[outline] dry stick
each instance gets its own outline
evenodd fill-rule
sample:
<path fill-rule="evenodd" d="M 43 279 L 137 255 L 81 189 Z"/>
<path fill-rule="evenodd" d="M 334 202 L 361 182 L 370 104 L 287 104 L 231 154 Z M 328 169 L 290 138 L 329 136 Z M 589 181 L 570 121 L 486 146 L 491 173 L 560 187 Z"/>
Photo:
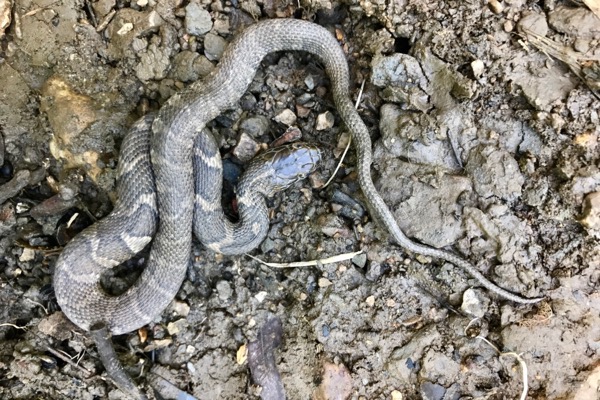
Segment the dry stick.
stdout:
<path fill-rule="evenodd" d="M 93 374 L 92 372 L 79 365 L 79 360 L 78 358 L 77 362 L 73 362 L 72 358 L 63 354 L 47 345 L 46 344 L 45 349 L 45 350 L 52 354 L 56 357 L 59 358 L 84 374 L 85 378 L 90 378 L 94 375 Z"/>
<path fill-rule="evenodd" d="M 335 263 L 351 259 L 355 256 L 362 253 L 364 251 L 356 251 L 358 252 L 346 253 L 322 259 L 313 260 L 287 263 L 272 263 L 266 262 L 256 257 L 249 254 L 245 254 L 249 257 L 257 261 L 266 266 L 274 268 L 294 268 L 321 265 Z"/>
<path fill-rule="evenodd" d="M 527 396 L 528 390 L 528 370 L 527 365 L 521 357 L 521 355 L 514 352 L 501 352 L 498 348 L 485 338 L 481 336 L 477 336 L 476 338 L 481 340 L 485 342 L 490 346 L 498 353 L 500 357 L 509 356 L 515 357 L 519 363 L 521 367 L 522 371 L 523 389 L 519 400 L 525 400 Z"/>
<path fill-rule="evenodd" d="M 348 142 L 344 151 L 334 171 L 328 180 L 321 189 L 322 190 L 328 186 L 332 182 L 341 166 L 350 147 L 352 142 L 352 136 L 349 136 Z M 365 79 L 363 79 L 359 93 L 355 104 L 355 108 L 358 109 L 364 91 Z"/>

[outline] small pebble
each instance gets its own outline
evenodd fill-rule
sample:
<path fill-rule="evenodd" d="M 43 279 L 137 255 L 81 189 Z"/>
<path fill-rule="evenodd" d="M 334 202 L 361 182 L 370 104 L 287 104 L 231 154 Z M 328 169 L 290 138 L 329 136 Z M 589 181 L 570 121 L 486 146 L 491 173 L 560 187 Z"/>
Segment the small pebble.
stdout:
<path fill-rule="evenodd" d="M 319 131 L 330 129 L 334 126 L 335 120 L 334 115 L 330 112 L 328 111 L 326 112 L 318 115 L 316 123 L 316 130 Z"/>
<path fill-rule="evenodd" d="M 489 304 L 489 300 L 479 290 L 475 289 L 467 289 L 463 295 L 463 301 L 461 305 L 461 310 L 467 314 L 474 317 L 480 318 L 484 316 L 487 310 Z"/>
<path fill-rule="evenodd" d="M 298 117 L 303 118 L 307 117 L 310 113 L 310 108 L 304 107 L 304 106 L 300 104 L 296 104 L 296 112 L 298 116 Z"/>
<path fill-rule="evenodd" d="M 369 307 L 373 307 L 375 303 L 375 297 L 372 295 L 366 298 L 365 302 Z"/>
<path fill-rule="evenodd" d="M 168 333 L 172 336 L 181 332 L 186 329 L 189 325 L 189 324 L 186 319 L 183 318 L 176 321 L 168 323 L 167 328 Z"/>
<path fill-rule="evenodd" d="M 258 138 L 263 135 L 267 133 L 269 126 L 269 121 L 267 117 L 261 116 L 255 116 L 246 119 L 241 122 L 240 126 L 240 130 L 247 133 L 253 137 Z"/>
<path fill-rule="evenodd" d="M 547 35 L 549 29 L 547 20 L 544 14 L 533 12 L 528 12 L 518 21 L 517 26 L 519 32 L 526 33 L 533 33 L 543 37 Z"/>
<path fill-rule="evenodd" d="M 209 60 L 214 61 L 219 60 L 224 52 L 227 45 L 227 41 L 221 37 L 215 34 L 209 33 L 205 36 L 204 45 L 204 51 L 205 55 Z"/>
<path fill-rule="evenodd" d="M 242 98 L 240 101 L 240 105 L 243 110 L 245 111 L 249 111 L 253 109 L 256 105 L 257 101 L 255 97 L 252 93 L 246 93 Z"/>
<path fill-rule="evenodd" d="M 307 86 L 308 90 L 313 90 L 315 87 L 315 83 L 314 78 L 312 75 L 308 75 L 305 79 L 305 85 Z"/>
<path fill-rule="evenodd" d="M 170 312 L 171 312 L 179 316 L 185 317 L 189 314 L 190 310 L 190 306 L 186 303 L 178 300 L 173 300 L 170 305 L 169 308 Z"/>
<path fill-rule="evenodd" d="M 324 288 L 332 285 L 332 282 L 326 278 L 322 277 L 318 279 L 318 286 L 322 288 Z"/>
<path fill-rule="evenodd" d="M 352 380 L 350 372 L 343 364 L 334 364 L 327 362 L 323 366 L 323 371 L 320 385 L 315 391 L 312 397 L 313 400 L 319 400 L 348 399 L 352 392 Z"/>
<path fill-rule="evenodd" d="M 285 109 L 273 118 L 275 121 L 283 124 L 289 126 L 294 125 L 296 122 L 297 118 L 293 111 L 289 109 Z"/>
<path fill-rule="evenodd" d="M 252 159 L 257 153 L 260 149 L 260 144 L 256 142 L 253 138 L 243 131 L 238 139 L 238 143 L 233 150 L 233 154 L 242 162 L 246 162 Z"/>
<path fill-rule="evenodd" d="M 264 301 L 267 296 L 267 292 L 266 291 L 263 291 L 259 292 L 254 296 L 260 304 L 261 303 Z"/>
<path fill-rule="evenodd" d="M 443 400 L 446 390 L 443 386 L 429 382 L 425 382 L 421 384 L 421 395 L 423 400 Z"/>
<path fill-rule="evenodd" d="M 390 268 L 385 264 L 383 264 L 376 261 L 371 261 L 368 267 L 367 272 L 365 276 L 366 279 L 371 282 L 375 282 Z"/>
<path fill-rule="evenodd" d="M 222 280 L 217 283 L 216 288 L 219 298 L 221 301 L 225 301 L 229 300 L 232 296 L 233 295 L 233 291 L 229 282 L 224 280 Z"/>
<path fill-rule="evenodd" d="M 484 71 L 484 65 L 483 61 L 478 59 L 471 62 L 471 67 L 475 78 L 478 79 L 481 77 Z"/>
<path fill-rule="evenodd" d="M 35 250 L 34 250 L 30 248 L 24 248 L 20 257 L 19 256 L 19 261 L 24 262 L 31 261 L 35 259 Z"/>
<path fill-rule="evenodd" d="M 582 219 L 580 220 L 581 224 L 590 229 L 595 229 L 600 230 L 600 192 L 594 192 L 589 194 L 584 198 L 583 205 Z"/>
<path fill-rule="evenodd" d="M 490 0 L 488 4 L 488 5 L 492 12 L 496 13 L 494 14 L 499 14 L 503 12 L 504 8 L 504 7 L 499 1 L 495 0 Z"/>
<path fill-rule="evenodd" d="M 330 200 L 332 204 L 332 208 L 336 204 L 339 206 L 335 212 L 347 218 L 356 219 L 362 218 L 365 214 L 365 210 L 360 203 L 345 193 L 340 190 L 336 189 L 332 193 Z"/>
<path fill-rule="evenodd" d="M 364 267 L 366 264 L 367 259 L 367 255 L 366 253 L 362 253 L 353 257 L 351 261 L 352 261 L 353 264 L 360 268 L 364 268 Z"/>

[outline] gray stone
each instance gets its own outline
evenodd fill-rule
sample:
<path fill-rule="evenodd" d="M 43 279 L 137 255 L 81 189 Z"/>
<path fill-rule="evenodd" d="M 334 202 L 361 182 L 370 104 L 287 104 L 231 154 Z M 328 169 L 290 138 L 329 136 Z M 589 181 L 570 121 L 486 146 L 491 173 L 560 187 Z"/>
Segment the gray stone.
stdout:
<path fill-rule="evenodd" d="M 460 364 L 452 359 L 447 355 L 438 351 L 440 350 L 428 349 L 424 356 L 422 363 L 422 368 L 419 375 L 424 380 L 434 382 L 438 382 L 442 385 L 447 386 L 455 382 L 458 378 L 461 372 L 461 368 Z"/>
<path fill-rule="evenodd" d="M 583 216 L 581 220 L 580 219 L 581 224 L 590 229 L 600 230 L 600 192 L 589 193 L 584 199 L 583 208 Z"/>
<path fill-rule="evenodd" d="M 537 207 L 541 206 L 544 202 L 548 193 L 549 185 L 547 178 L 541 178 L 539 179 L 535 179 L 529 180 L 525 183 L 525 187 L 523 193 L 523 200 L 526 204 L 530 206 Z"/>
<path fill-rule="evenodd" d="M 337 189 L 332 192 L 331 198 L 331 202 L 341 207 L 336 208 L 336 213 L 350 219 L 359 219 L 363 217 L 365 213 L 364 207 L 356 200 L 345 193 Z"/>
<path fill-rule="evenodd" d="M 258 138 L 263 135 L 267 133 L 269 126 L 269 121 L 267 117 L 261 116 L 255 116 L 246 119 L 241 122 L 240 126 L 240 130 L 250 135 L 255 138 Z"/>
<path fill-rule="evenodd" d="M 334 126 L 335 119 L 333 115 L 330 111 L 326 111 L 325 113 L 322 113 L 318 115 L 315 128 L 318 132 L 319 131 L 330 129 Z"/>
<path fill-rule="evenodd" d="M 307 86 L 308 90 L 312 90 L 311 91 L 315 88 L 315 83 L 314 78 L 312 75 L 308 75 L 305 79 L 304 81 L 306 86 Z"/>
<path fill-rule="evenodd" d="M 548 32 L 548 24 L 544 15 L 539 13 L 533 12 L 526 12 L 522 18 L 518 21 L 517 27 L 519 31 L 526 34 L 533 33 L 544 38 Z"/>
<path fill-rule="evenodd" d="M 422 399 L 427 400 L 443 400 L 446 390 L 443 386 L 429 382 L 425 382 L 421 384 L 421 393 Z"/>
<path fill-rule="evenodd" d="M 516 85 L 522 89 L 523 95 L 527 100 L 531 106 L 538 110 L 545 111 L 550 111 L 553 105 L 559 100 L 566 99 L 571 92 L 576 86 L 577 82 L 570 74 L 566 73 L 567 68 L 557 63 L 541 68 L 537 68 L 533 71 L 529 62 L 535 63 L 539 61 L 535 55 L 529 55 L 522 58 L 521 62 L 512 66 L 513 70 L 507 72 L 507 78 L 513 80 Z"/>
<path fill-rule="evenodd" d="M 257 103 L 256 99 L 252 93 L 247 93 L 241 98 L 240 103 L 241 108 L 245 111 L 249 111 L 253 109 Z"/>
<path fill-rule="evenodd" d="M 233 290 L 229 282 L 224 280 L 222 280 L 217 283 L 216 288 L 218 295 L 219 299 L 222 301 L 226 301 L 230 299 L 231 298 L 233 294 Z"/>
<path fill-rule="evenodd" d="M 185 27 L 188 34 L 199 36 L 205 34 L 211 30 L 213 25 L 211 16 L 209 12 L 202 7 L 199 3 L 195 2 L 190 2 L 185 8 L 186 13 L 185 16 Z"/>
<path fill-rule="evenodd" d="M 214 30 L 216 33 L 225 35 L 229 34 L 231 30 L 230 26 L 229 21 L 228 19 L 216 19 L 214 22 L 213 26 Z"/>
<path fill-rule="evenodd" d="M 233 150 L 233 154 L 242 162 L 246 162 L 252 159 L 260 149 L 260 145 L 250 136 L 244 132 L 242 132 L 238 140 L 238 144 L 236 146 Z"/>
<path fill-rule="evenodd" d="M 475 289 L 467 289 L 463 295 L 463 301 L 461 305 L 461 310 L 467 314 L 473 317 L 479 318 L 483 317 L 486 313 L 490 303 L 490 299 L 483 295 L 482 291 Z"/>
<path fill-rule="evenodd" d="M 367 258 L 367 254 L 365 253 L 360 253 L 352 258 L 352 263 L 358 267 L 363 269 L 366 264 Z"/>
<path fill-rule="evenodd" d="M 289 126 L 294 125 L 296 122 L 297 118 L 293 111 L 289 109 L 285 109 L 282 111 L 274 117 L 275 121 L 283 124 Z"/>
<path fill-rule="evenodd" d="M 371 263 L 369 264 L 367 272 L 365 276 L 366 279 L 371 282 L 376 282 L 389 268 L 387 266 L 376 261 L 371 261 Z"/>
<path fill-rule="evenodd" d="M 204 52 L 207 58 L 212 61 L 215 61 L 220 59 L 227 46 L 227 41 L 214 33 L 210 33 L 205 36 L 204 45 Z"/>

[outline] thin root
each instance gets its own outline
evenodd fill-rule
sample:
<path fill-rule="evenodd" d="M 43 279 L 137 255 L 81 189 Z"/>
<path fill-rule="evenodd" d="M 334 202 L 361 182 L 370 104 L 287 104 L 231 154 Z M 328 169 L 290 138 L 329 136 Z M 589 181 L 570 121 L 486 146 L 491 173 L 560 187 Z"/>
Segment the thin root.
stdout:
<path fill-rule="evenodd" d="M 523 388 L 521 393 L 520 400 L 525 400 L 527 396 L 528 390 L 528 370 L 526 362 L 522 359 L 520 354 L 513 352 L 501 352 L 498 348 L 485 338 L 481 336 L 477 336 L 476 338 L 482 340 L 495 350 L 499 355 L 501 357 L 511 356 L 517 359 L 521 367 L 522 372 Z"/>

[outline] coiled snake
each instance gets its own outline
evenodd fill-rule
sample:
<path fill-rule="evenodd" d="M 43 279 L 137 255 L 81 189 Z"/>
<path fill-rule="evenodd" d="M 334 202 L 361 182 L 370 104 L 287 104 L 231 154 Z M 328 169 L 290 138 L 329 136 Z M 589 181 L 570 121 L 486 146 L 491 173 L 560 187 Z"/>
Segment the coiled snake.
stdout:
<path fill-rule="evenodd" d="M 453 254 L 413 242 L 403 234 L 390 211 L 374 187 L 370 172 L 372 156 L 369 132 L 355 109 L 349 96 L 349 73 L 345 55 L 336 40 L 326 29 L 306 21 L 287 19 L 262 21 L 249 27 L 230 44 L 216 69 L 205 80 L 197 82 L 171 97 L 154 118 L 146 117 L 137 122 L 130 134 L 132 145 L 123 149 L 119 165 L 120 183 L 118 190 L 119 201 L 111 215 L 78 236 L 64 249 L 56 265 L 54 285 L 58 303 L 69 319 L 87 331 L 96 323 L 105 323 L 113 335 L 130 332 L 152 321 L 171 302 L 183 281 L 190 261 L 192 238 L 192 217 L 195 206 L 210 215 L 217 215 L 219 201 L 194 194 L 193 166 L 194 140 L 198 135 L 209 144 L 211 136 L 201 133 L 206 124 L 225 110 L 234 106 L 248 87 L 262 59 L 269 53 L 285 50 L 298 50 L 314 54 L 322 61 L 331 81 L 331 89 L 337 110 L 351 133 L 356 148 L 358 179 L 371 213 L 389 232 L 399 245 L 412 252 L 445 260 L 466 270 L 483 286 L 502 297 L 520 303 L 534 303 L 540 299 L 525 299 L 500 288 L 488 280 L 470 263 Z M 138 252 L 151 240 L 152 232 L 141 227 L 154 225 L 159 214 L 160 220 L 146 267 L 137 282 L 123 294 L 115 297 L 107 295 L 99 285 L 100 274 L 107 268 L 114 267 Z M 240 253 L 249 249 L 237 248 L 230 235 L 230 229 L 225 226 L 223 240 L 217 244 L 213 235 L 208 239 L 210 248 Z M 202 169 L 218 168 L 216 151 L 196 154 L 196 159 Z M 156 192 L 146 182 L 152 182 L 152 173 L 148 164 L 148 149 L 137 140 L 151 129 L 150 151 Z M 195 222 L 196 234 L 217 229 L 215 223 L 201 218 Z M 259 235 L 264 226 L 251 225 L 250 230 Z M 309 159 L 316 154 L 311 150 L 304 150 Z M 242 202 L 254 200 L 248 196 Z"/>

